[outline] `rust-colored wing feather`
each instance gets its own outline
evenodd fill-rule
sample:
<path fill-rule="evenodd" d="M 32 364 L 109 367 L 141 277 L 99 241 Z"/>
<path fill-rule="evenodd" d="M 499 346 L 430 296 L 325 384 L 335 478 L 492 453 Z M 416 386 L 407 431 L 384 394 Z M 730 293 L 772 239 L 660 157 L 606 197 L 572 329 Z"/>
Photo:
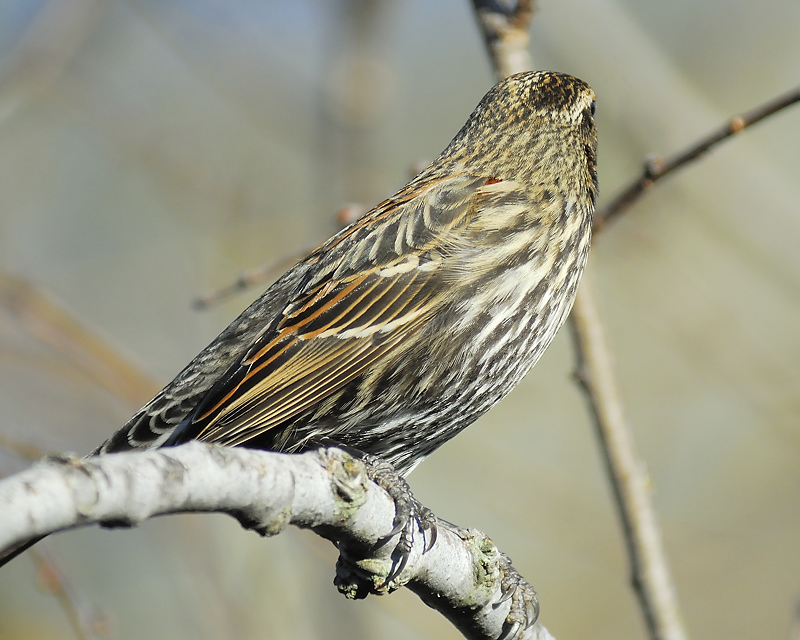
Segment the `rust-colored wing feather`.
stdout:
<path fill-rule="evenodd" d="M 294 417 L 340 389 L 397 346 L 420 326 L 436 308 L 435 265 L 430 261 L 420 268 L 418 258 L 412 255 L 400 260 L 394 266 L 356 275 L 341 281 L 328 281 L 300 305 L 294 305 L 280 322 L 275 333 L 253 345 L 242 360 L 238 372 L 206 398 L 193 418 L 197 439 L 229 445 L 241 444 Z M 382 275 L 381 271 L 400 272 Z"/>
<path fill-rule="evenodd" d="M 231 445 L 242 444 L 325 400 L 388 354 L 399 349 L 440 307 L 448 278 L 448 247 L 456 248 L 463 240 L 460 233 L 473 217 L 481 187 L 494 181 L 485 176 L 460 175 L 415 181 L 330 240 L 278 280 L 148 404 L 96 451 L 103 452 L 178 443 L 194 438 Z"/>

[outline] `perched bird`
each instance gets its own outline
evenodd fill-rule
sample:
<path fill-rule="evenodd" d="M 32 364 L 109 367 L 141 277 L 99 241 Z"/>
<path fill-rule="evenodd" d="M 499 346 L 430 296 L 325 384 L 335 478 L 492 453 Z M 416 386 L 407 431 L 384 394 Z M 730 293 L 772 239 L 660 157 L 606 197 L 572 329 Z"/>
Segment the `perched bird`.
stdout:
<path fill-rule="evenodd" d="M 175 445 L 192 440 L 294 453 L 321 445 L 339 444 L 390 463 L 402 475 L 409 473 L 420 461 L 483 414 L 511 390 L 542 355 L 569 312 L 588 254 L 597 184 L 596 165 L 595 97 L 589 86 L 574 77 L 554 72 L 527 72 L 510 77 L 492 87 L 442 154 L 400 191 L 365 214 L 288 271 L 94 453 Z"/>
<path fill-rule="evenodd" d="M 536 362 L 568 314 L 587 256 L 597 186 L 593 91 L 581 80 L 559 73 L 530 71 L 500 81 L 481 101 L 459 133 L 435 161 L 398 192 L 326 242 L 279 279 L 157 395 L 95 452 L 102 453 L 179 444 L 191 439 L 287 452 L 303 451 L 320 443 L 336 443 L 383 458 L 403 475 L 504 397 Z"/>

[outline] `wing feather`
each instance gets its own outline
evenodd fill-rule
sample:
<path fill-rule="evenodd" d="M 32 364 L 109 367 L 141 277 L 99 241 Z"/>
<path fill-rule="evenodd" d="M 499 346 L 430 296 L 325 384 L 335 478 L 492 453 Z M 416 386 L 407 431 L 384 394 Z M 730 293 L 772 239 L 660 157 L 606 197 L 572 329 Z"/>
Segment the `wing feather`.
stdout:
<path fill-rule="evenodd" d="M 218 392 L 218 400 L 195 419 L 198 424 L 205 423 L 197 435 L 197 439 L 228 444 L 237 444 L 259 435 L 301 413 L 343 387 L 392 350 L 417 329 L 435 311 L 437 304 L 436 269 L 419 269 L 419 260 L 413 259 L 411 266 L 398 264 L 380 271 L 360 275 L 356 280 L 336 286 L 324 285 L 310 302 L 298 308 L 294 316 L 287 317 L 279 324 L 277 334 L 265 345 L 255 345 L 239 365 L 247 372 L 235 378 L 235 385 Z M 359 286 L 363 286 L 364 295 L 353 297 Z"/>
<path fill-rule="evenodd" d="M 279 280 L 100 449 L 106 451 L 157 444 L 177 444 L 193 438 L 237 445 L 280 425 L 328 399 L 375 364 L 413 341 L 414 334 L 446 303 L 445 289 L 449 286 L 451 252 L 463 250 L 464 230 L 476 214 L 477 200 L 487 187 L 497 188 L 488 176 L 454 175 L 447 178 L 420 177 L 326 243 Z"/>

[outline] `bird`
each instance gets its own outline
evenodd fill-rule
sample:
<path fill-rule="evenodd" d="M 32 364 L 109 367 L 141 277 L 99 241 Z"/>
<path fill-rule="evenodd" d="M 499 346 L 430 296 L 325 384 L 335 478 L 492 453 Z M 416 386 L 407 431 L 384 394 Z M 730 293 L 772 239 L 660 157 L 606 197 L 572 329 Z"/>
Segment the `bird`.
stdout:
<path fill-rule="evenodd" d="M 405 478 L 421 461 L 480 417 L 515 387 L 543 353 L 569 314 L 587 258 L 598 186 L 596 164 L 595 94 L 585 82 L 561 72 L 537 71 L 517 74 L 500 81 L 487 93 L 443 152 L 396 194 L 383 201 L 289 269 L 92 455 L 178 445 L 191 440 L 293 453 L 333 444 L 388 464 Z"/>

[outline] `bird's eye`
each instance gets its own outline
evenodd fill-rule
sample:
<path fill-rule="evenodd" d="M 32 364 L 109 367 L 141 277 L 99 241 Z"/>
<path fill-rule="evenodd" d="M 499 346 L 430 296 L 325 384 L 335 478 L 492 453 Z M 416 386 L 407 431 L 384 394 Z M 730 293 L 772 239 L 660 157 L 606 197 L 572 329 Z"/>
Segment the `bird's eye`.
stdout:
<path fill-rule="evenodd" d="M 591 103 L 590 108 L 591 115 L 593 116 L 595 115 L 596 105 L 596 101 L 593 100 Z"/>

